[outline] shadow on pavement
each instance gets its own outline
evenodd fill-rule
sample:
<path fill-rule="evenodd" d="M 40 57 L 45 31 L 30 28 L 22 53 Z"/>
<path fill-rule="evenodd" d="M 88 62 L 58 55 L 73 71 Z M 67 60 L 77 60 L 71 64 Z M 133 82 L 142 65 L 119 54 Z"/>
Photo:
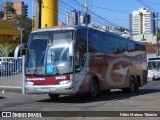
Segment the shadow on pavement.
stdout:
<path fill-rule="evenodd" d="M 81 103 L 96 102 L 111 100 L 122 100 L 130 98 L 135 96 L 139 96 L 147 94 L 155 93 L 160 92 L 160 89 L 142 89 L 138 92 L 130 93 L 125 93 L 119 90 L 120 91 L 112 91 L 109 93 L 104 94 L 104 93 L 99 95 L 97 98 L 93 99 L 88 99 L 87 95 L 79 95 L 65 96 L 61 96 L 58 100 L 54 101 L 53 101 L 50 99 L 46 99 L 38 101 L 39 102 L 49 102 L 64 103 Z"/>
<path fill-rule="evenodd" d="M 160 81 L 160 79 L 155 79 L 152 81 Z"/>
<path fill-rule="evenodd" d="M 0 99 L 5 99 L 7 97 L 4 97 L 0 96 Z"/>

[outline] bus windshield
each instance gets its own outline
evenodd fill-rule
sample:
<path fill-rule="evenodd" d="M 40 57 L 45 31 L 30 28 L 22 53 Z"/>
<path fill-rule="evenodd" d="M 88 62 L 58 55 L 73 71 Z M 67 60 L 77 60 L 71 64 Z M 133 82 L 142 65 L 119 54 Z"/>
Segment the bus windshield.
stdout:
<path fill-rule="evenodd" d="M 46 75 L 50 75 L 59 74 L 69 73 L 73 72 L 73 57 L 71 56 L 69 56 L 69 45 L 73 39 L 73 31 L 69 30 L 65 30 L 65 31 L 51 31 L 32 33 L 29 40 L 28 48 L 27 52 L 26 69 L 26 74 Z"/>
<path fill-rule="evenodd" d="M 151 70 L 160 70 L 160 61 L 152 61 L 148 62 L 148 69 Z"/>

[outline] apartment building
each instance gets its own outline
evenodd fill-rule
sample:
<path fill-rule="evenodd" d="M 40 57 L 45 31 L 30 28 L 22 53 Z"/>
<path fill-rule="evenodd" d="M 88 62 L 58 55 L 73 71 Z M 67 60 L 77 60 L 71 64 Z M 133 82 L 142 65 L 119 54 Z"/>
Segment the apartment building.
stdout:
<path fill-rule="evenodd" d="M 156 39 L 155 34 L 156 36 L 156 13 L 149 10 L 145 8 L 140 8 L 139 10 L 133 11 L 130 15 L 130 31 L 133 36 L 133 38 L 135 38 L 144 41 L 142 40 L 147 40 Z"/>
<path fill-rule="evenodd" d="M 155 34 L 156 32 L 156 16 L 155 12 L 153 12 L 149 10 L 148 10 L 145 8 L 140 8 L 139 10 L 133 11 L 130 15 L 130 29 L 133 35 L 134 34 L 151 34 L 149 33 Z"/>
<path fill-rule="evenodd" d="M 23 3 L 25 2 L 4 2 L 4 6 L 3 4 L 4 8 L 4 20 L 13 20 L 13 18 L 15 14 L 12 12 L 6 12 L 6 8 L 5 10 L 6 6 L 10 6 L 14 9 L 16 14 L 19 15 L 24 15 L 22 16 L 27 17 L 28 11 L 28 6 Z"/>
<path fill-rule="evenodd" d="M 76 11 L 71 11 L 67 13 L 66 17 L 67 21 L 67 25 L 80 25 L 81 21 L 81 17 L 80 19 L 81 15 L 81 13 L 82 12 L 78 11 L 74 10 Z"/>

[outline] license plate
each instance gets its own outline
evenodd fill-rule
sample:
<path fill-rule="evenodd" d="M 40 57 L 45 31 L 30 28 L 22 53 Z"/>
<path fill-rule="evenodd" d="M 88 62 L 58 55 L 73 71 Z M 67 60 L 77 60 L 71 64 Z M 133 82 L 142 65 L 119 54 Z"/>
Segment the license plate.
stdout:
<path fill-rule="evenodd" d="M 37 88 L 36 91 L 39 92 L 49 92 L 49 89 L 47 88 Z"/>

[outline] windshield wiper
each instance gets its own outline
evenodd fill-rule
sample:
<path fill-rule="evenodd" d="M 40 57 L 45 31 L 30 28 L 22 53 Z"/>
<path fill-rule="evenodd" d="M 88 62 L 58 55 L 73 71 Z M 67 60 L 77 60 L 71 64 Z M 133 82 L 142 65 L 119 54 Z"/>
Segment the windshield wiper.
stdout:
<path fill-rule="evenodd" d="M 58 75 L 59 75 L 59 71 L 58 66 L 55 66 L 55 74 Z"/>
<path fill-rule="evenodd" d="M 42 55 L 42 56 L 37 65 L 37 67 L 36 65 L 33 73 L 33 75 L 37 75 L 37 71 L 38 67 L 40 67 L 41 64 L 43 59 L 44 59 L 44 55 Z"/>

